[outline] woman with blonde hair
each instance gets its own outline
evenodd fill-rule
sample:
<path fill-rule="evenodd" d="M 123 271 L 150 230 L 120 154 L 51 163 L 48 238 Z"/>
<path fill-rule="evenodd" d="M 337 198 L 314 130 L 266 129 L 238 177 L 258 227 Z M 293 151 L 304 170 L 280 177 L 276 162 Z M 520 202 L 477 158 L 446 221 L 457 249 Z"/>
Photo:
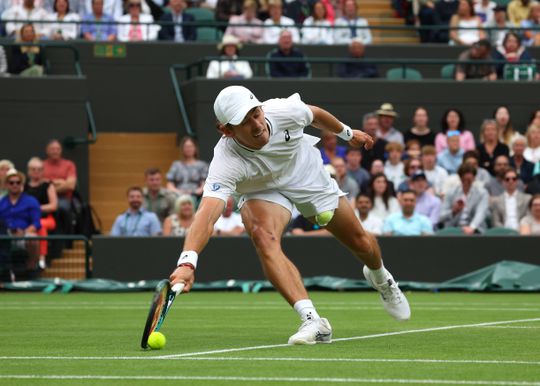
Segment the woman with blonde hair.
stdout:
<path fill-rule="evenodd" d="M 509 157 L 509 147 L 499 140 L 499 133 L 496 121 L 491 119 L 487 119 L 483 121 L 480 130 L 480 143 L 476 146 L 480 156 L 480 166 L 489 171 L 492 176 L 494 172 L 493 168 L 495 160 L 498 156 L 503 155 Z"/>
<path fill-rule="evenodd" d="M 190 195 L 182 195 L 175 201 L 175 213 L 174 213 L 166 218 L 163 225 L 163 236 L 178 236 L 182 237 L 187 234 L 192 223 L 193 223 L 195 211 L 195 207 L 193 199 Z"/>
<path fill-rule="evenodd" d="M 526 134 L 528 145 L 524 153 L 524 158 L 531 162 L 535 164 L 540 161 L 540 126 L 533 125 L 529 126 Z"/>
<path fill-rule="evenodd" d="M 39 45 L 21 45 L 19 46 L 13 46 L 11 59 L 12 63 L 12 72 L 21 76 L 36 77 L 42 76 L 44 73 L 44 62 Z M 20 36 L 17 40 L 17 42 L 26 44 L 31 43 L 37 43 L 38 39 L 33 24 L 24 24 L 20 30 Z"/>

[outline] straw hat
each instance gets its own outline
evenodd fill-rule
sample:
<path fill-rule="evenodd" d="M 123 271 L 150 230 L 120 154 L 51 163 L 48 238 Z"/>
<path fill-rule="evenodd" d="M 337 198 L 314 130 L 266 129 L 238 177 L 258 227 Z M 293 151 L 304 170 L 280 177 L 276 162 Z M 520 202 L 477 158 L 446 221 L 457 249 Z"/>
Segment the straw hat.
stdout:
<path fill-rule="evenodd" d="M 388 116 L 397 117 L 398 115 L 393 106 L 391 103 L 383 103 L 380 107 L 376 112 L 377 115 Z"/>
<path fill-rule="evenodd" d="M 218 50 L 222 50 L 224 46 L 231 45 L 235 45 L 238 51 L 239 50 L 243 47 L 240 41 L 237 37 L 233 35 L 228 34 L 223 36 L 221 43 L 220 42 L 217 46 Z"/>
<path fill-rule="evenodd" d="M 25 184 L 26 179 L 25 175 L 21 172 L 16 170 L 16 169 L 13 168 L 9 170 L 8 171 L 5 177 L 5 181 L 7 182 L 9 178 L 15 176 L 19 177 L 23 185 Z"/>

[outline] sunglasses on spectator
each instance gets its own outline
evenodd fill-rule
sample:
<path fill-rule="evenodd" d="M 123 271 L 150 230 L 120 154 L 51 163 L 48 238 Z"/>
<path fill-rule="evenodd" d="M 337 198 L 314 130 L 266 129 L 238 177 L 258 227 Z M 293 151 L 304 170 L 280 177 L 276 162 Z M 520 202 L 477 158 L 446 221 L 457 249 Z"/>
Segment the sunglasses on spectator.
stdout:
<path fill-rule="evenodd" d="M 512 181 L 516 181 L 519 179 L 516 177 L 506 177 L 505 180 L 505 181 L 509 182 Z"/>
<path fill-rule="evenodd" d="M 10 185 L 21 185 L 22 183 L 22 181 L 18 180 L 11 180 L 7 182 Z"/>

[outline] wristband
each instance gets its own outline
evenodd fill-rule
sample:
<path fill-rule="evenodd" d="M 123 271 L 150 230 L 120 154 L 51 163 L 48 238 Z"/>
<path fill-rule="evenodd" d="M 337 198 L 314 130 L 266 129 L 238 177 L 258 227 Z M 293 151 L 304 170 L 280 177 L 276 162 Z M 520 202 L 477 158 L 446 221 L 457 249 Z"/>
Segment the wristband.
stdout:
<path fill-rule="evenodd" d="M 198 255 L 195 251 L 183 251 L 180 256 L 177 262 L 177 266 L 179 266 L 183 264 L 189 264 L 193 266 L 193 269 L 196 269 L 197 265 Z"/>
<path fill-rule="evenodd" d="M 353 130 L 347 125 L 341 122 L 340 121 L 341 125 L 342 123 L 343 129 L 340 133 L 336 134 L 338 137 L 346 141 L 350 141 L 353 137 Z"/>
<path fill-rule="evenodd" d="M 189 263 L 182 263 L 177 266 L 178 267 L 183 267 L 183 266 L 191 268 L 193 270 L 195 270 L 195 266 L 194 268 L 193 264 Z"/>

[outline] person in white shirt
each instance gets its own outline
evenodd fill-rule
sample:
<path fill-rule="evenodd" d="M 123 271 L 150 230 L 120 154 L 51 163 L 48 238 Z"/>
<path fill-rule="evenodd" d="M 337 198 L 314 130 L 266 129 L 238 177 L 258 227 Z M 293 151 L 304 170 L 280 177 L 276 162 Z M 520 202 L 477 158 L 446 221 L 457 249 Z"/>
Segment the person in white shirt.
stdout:
<path fill-rule="evenodd" d="M 80 22 L 80 18 L 78 14 L 71 12 L 70 8 L 70 4 L 68 0 L 55 0 L 53 6 L 54 13 L 49 15 L 48 20 L 51 21 L 57 21 L 60 23 L 51 23 L 47 24 L 48 31 L 47 36 L 53 40 L 69 40 L 76 39 L 80 36 L 79 26 L 76 22 Z M 69 22 L 72 21 L 75 23 L 66 24 Z"/>
<path fill-rule="evenodd" d="M 334 33 L 334 44 L 350 44 L 353 38 L 358 37 L 362 39 L 362 43 L 365 45 L 371 44 L 373 39 L 369 28 L 367 20 L 358 16 L 356 1 L 354 0 L 346 0 L 344 4 L 344 15 L 335 21 L 335 27 L 343 27 L 341 28 L 335 28 Z"/>
<path fill-rule="evenodd" d="M 206 78 L 215 79 L 219 78 L 228 79 L 246 79 L 251 78 L 253 74 L 248 61 L 238 60 L 238 53 L 242 46 L 238 38 L 232 35 L 224 35 L 222 41 L 218 46 L 218 50 L 220 50 L 221 57 L 224 60 L 215 60 L 211 61 L 207 70 Z"/>
<path fill-rule="evenodd" d="M 497 6 L 496 2 L 489 0 L 479 0 L 474 5 L 474 11 L 476 15 L 480 18 L 484 26 L 491 24 L 494 18 L 494 11 Z"/>
<path fill-rule="evenodd" d="M 528 129 L 526 134 L 527 140 L 528 145 L 523 154 L 525 159 L 530 162 L 534 163 L 534 164 L 540 161 L 540 127 L 531 124 Z"/>
<path fill-rule="evenodd" d="M 123 13 L 123 0 L 103 0 L 103 13 L 112 16 L 115 20 L 121 17 Z M 81 9 L 81 16 L 93 13 L 92 0 L 80 0 L 85 2 Z"/>
<path fill-rule="evenodd" d="M 422 146 L 421 155 L 422 168 L 427 179 L 432 188 L 434 193 L 438 196 L 442 196 L 444 191 L 444 185 L 445 181 L 448 177 L 448 173 L 445 169 L 441 167 L 436 164 L 437 158 L 436 150 L 434 146 L 430 145 L 427 145 L 423 147 Z"/>
<path fill-rule="evenodd" d="M 376 235 L 381 235 L 383 227 L 383 221 L 379 218 L 371 214 L 371 210 L 373 206 L 372 200 L 369 195 L 364 193 L 360 193 L 356 198 L 355 205 L 356 205 L 355 214 L 359 219 L 362 225 L 365 230 L 372 233 Z"/>
<path fill-rule="evenodd" d="M 141 0 L 129 0 L 127 4 L 128 10 L 128 14 L 122 16 L 117 19 L 118 23 L 118 40 L 123 42 L 146 41 L 152 41 L 157 39 L 158 33 L 161 27 L 157 24 L 153 24 L 154 22 L 153 16 L 142 13 L 142 5 Z"/>
<path fill-rule="evenodd" d="M 402 161 L 403 149 L 404 151 L 403 145 L 397 142 L 391 142 L 386 145 L 385 149 L 388 155 L 388 159 L 385 163 L 384 172 L 386 176 L 393 184 L 396 190 L 402 182 L 406 180 L 407 176 L 405 175 L 404 166 Z"/>
<path fill-rule="evenodd" d="M 312 14 L 304 21 L 302 31 L 302 44 L 325 44 L 329 45 L 333 44 L 333 35 L 330 22 L 327 20 L 326 7 L 319 1 L 314 4 Z"/>
<path fill-rule="evenodd" d="M 518 190 L 518 183 L 519 179 L 515 170 L 511 168 L 504 173 L 503 182 L 504 190 L 503 194 L 493 198 L 490 205 L 492 222 L 493 227 L 502 227 L 512 229 L 519 231 L 521 220 L 528 214 L 528 207 L 531 196 L 527 194 L 523 193 Z"/>
<path fill-rule="evenodd" d="M 239 213 L 234 212 L 234 208 L 235 204 L 234 200 L 232 196 L 230 196 L 227 201 L 225 209 L 223 213 L 214 225 L 214 235 L 225 236 L 237 236 L 242 235 L 245 231 L 241 216 Z"/>
<path fill-rule="evenodd" d="M 368 189 L 368 195 L 370 196 L 373 203 L 373 207 L 370 213 L 383 221 L 391 214 L 399 211 L 400 207 L 399 203 L 395 196 L 394 191 L 387 177 L 382 173 L 374 174 L 370 182 L 370 185 Z"/>
<path fill-rule="evenodd" d="M 16 22 L 10 21 L 5 24 L 6 35 L 13 36 L 18 33 L 27 20 L 32 22 L 37 36 L 42 37 L 47 35 L 48 29 L 46 23 L 35 23 L 41 21 L 49 19 L 49 14 L 44 8 L 36 6 L 34 0 L 24 0 L 23 5 L 15 5 L 5 10 L 1 15 L 1 19 L 6 20 L 20 20 L 20 22 Z"/>
<path fill-rule="evenodd" d="M 214 110 L 217 120 L 217 127 L 222 136 L 215 148 L 201 202 L 190 232 L 184 242 L 184 247 L 175 269 L 170 278 L 173 285 L 183 284 L 183 291 L 188 292 L 193 284 L 198 257 L 213 232 L 213 226 L 221 214 L 230 195 L 236 192 L 241 195 L 239 205 L 244 225 L 254 244 L 267 278 L 300 316 L 302 324 L 298 331 L 289 338 L 288 344 L 331 343 L 332 329 L 328 320 L 319 316 L 303 284 L 299 271 L 283 252 L 281 246 L 281 237 L 291 218 L 292 209 L 295 205 L 303 216 L 325 228 L 366 264 L 364 274 L 373 287 L 384 293 L 383 301 L 388 312 L 399 321 L 411 318 L 408 302 L 389 272 L 384 268 L 376 239 L 362 228 L 353 211 L 337 184 L 324 169 L 320 153 L 314 146 L 319 139 L 304 133 L 305 126 L 329 130 L 355 146 L 371 147 L 373 143 L 371 137 L 359 130 L 353 130 L 328 112 L 318 107 L 305 104 L 297 93 L 285 99 L 270 99 L 261 103 L 250 90 L 241 86 L 229 86 L 221 91 L 214 102 Z M 223 256 L 234 265 L 234 256 Z"/>
<path fill-rule="evenodd" d="M 298 30 L 295 26 L 294 22 L 292 19 L 282 15 L 282 5 L 281 0 L 270 0 L 268 3 L 269 18 L 265 20 L 264 24 L 262 41 L 266 44 L 277 44 L 282 30 L 290 30 L 292 37 L 294 43 L 300 43 L 300 35 Z"/>

